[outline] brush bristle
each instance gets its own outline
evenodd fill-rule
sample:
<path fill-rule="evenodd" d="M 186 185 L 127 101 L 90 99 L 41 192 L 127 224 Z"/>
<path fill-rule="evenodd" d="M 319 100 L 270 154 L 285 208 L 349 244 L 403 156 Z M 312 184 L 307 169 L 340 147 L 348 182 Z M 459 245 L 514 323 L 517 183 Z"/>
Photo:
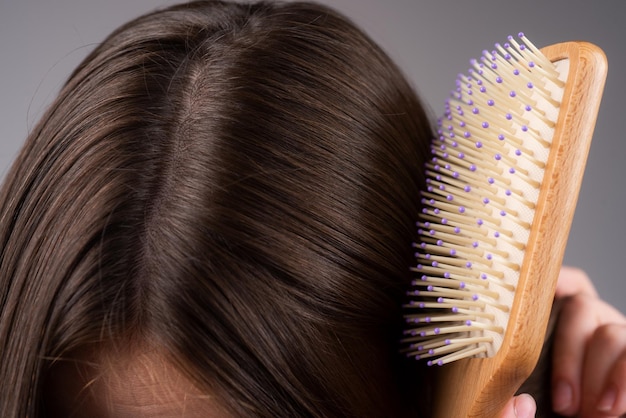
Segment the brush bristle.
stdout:
<path fill-rule="evenodd" d="M 531 228 L 565 84 L 568 63 L 556 65 L 545 58 L 537 48 L 520 32 L 518 42 L 513 36 L 490 52 L 484 51 L 480 60 L 472 60 L 469 72 L 458 76 L 456 88 L 447 102 L 444 117 L 439 120 L 438 135 L 431 144 L 432 159 L 426 164 L 427 189 L 422 192 L 423 211 L 418 221 L 419 242 L 415 244 L 417 265 L 412 269 L 416 274 L 406 315 L 407 327 L 403 341 L 406 355 L 440 365 L 464 358 L 492 356 L 497 352 L 505 332 Z"/>

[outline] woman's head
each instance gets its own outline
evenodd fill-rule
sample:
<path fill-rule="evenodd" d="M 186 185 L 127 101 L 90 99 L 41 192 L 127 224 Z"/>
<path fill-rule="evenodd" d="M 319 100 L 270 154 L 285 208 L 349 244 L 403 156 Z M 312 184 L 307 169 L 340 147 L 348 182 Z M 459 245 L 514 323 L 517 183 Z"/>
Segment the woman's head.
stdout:
<path fill-rule="evenodd" d="M 241 416 L 394 416 L 393 406 L 400 408 L 392 367 L 399 324 L 399 304 L 407 278 L 418 188 L 430 132 L 423 110 L 404 78 L 383 52 L 347 20 L 322 6 L 296 3 L 231 4 L 210 1 L 177 6 L 136 19 L 113 33 L 78 67 L 27 142 L 4 187 L 1 204 L 0 353 L 4 360 L 0 366 L 0 410 L 7 416 L 32 416 L 41 409 L 43 394 L 74 376 L 81 403 L 116 379 L 125 382 L 122 371 L 154 369 L 152 381 L 186 381 L 180 396 L 209 397 L 208 407 Z M 107 405 L 115 408 L 112 394 Z"/>

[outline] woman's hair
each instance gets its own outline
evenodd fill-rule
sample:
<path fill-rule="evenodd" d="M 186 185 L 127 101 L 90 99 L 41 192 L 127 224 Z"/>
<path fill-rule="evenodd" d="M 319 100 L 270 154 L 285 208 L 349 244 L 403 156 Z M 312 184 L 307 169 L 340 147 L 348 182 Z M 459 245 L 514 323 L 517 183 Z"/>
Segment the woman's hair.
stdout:
<path fill-rule="evenodd" d="M 366 35 L 337 13 L 319 5 L 300 3 L 233 4 L 207 1 L 175 6 L 140 17 L 115 31 L 82 62 L 29 137 L 2 190 L 0 208 L 0 416 L 4 417 L 44 417 L 43 389 L 56 367 L 86 349 L 112 346 L 119 350 L 142 344 L 159 347 L 169 362 L 198 388 L 215 394 L 226 410 L 237 416 L 280 417 L 401 416 L 405 411 L 396 343 L 401 325 L 400 304 L 408 281 L 421 171 L 431 135 L 429 122 L 414 92 L 396 66 Z"/>

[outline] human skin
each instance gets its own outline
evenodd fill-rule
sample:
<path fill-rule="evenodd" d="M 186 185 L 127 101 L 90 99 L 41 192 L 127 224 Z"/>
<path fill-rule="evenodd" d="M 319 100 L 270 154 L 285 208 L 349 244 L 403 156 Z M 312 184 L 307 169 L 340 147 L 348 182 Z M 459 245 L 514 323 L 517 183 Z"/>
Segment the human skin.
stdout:
<path fill-rule="evenodd" d="M 582 270 L 570 267 L 562 267 L 556 287 L 556 298 L 562 299 L 563 305 L 555 333 L 555 339 L 552 357 L 552 402 L 554 411 L 560 415 L 584 418 L 617 418 L 626 413 L 626 317 L 616 309 L 600 299 L 590 279 Z M 536 406 L 532 397 L 524 394 L 511 399 L 502 413 L 501 418 L 527 418 L 535 416 Z"/>
<path fill-rule="evenodd" d="M 553 403 L 555 411 L 566 416 L 576 416 L 585 418 L 618 417 L 626 413 L 626 317 L 616 309 L 600 299 L 590 279 L 580 270 L 569 268 L 563 268 L 557 286 L 556 296 L 566 300 L 556 331 L 553 355 Z"/>

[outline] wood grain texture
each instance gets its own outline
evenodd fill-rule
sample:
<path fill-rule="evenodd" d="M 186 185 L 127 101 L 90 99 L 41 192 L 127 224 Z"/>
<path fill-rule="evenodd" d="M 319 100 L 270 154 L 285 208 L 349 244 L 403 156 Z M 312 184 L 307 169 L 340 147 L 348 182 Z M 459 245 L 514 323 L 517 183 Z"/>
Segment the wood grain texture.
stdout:
<path fill-rule="evenodd" d="M 458 361 L 436 370 L 436 386 L 434 404 L 434 418 L 497 417 L 504 406 L 534 369 L 541 350 L 549 317 L 559 270 L 561 265 L 582 179 L 606 77 L 607 63 L 605 55 L 597 46 L 584 42 L 567 42 L 546 47 L 541 50 L 551 62 L 569 58 L 570 64 L 569 73 L 544 179 L 513 305 L 502 347 L 494 357 L 481 359 L 475 358 Z"/>

